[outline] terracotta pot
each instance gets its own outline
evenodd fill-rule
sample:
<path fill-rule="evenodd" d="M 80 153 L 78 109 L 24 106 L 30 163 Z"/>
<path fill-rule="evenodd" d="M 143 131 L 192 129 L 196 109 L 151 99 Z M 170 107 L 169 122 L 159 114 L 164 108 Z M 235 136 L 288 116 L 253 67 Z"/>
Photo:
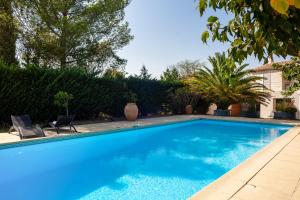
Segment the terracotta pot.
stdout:
<path fill-rule="evenodd" d="M 187 105 L 185 108 L 185 113 L 190 115 L 191 114 L 193 113 L 193 109 L 192 105 Z"/>
<path fill-rule="evenodd" d="M 230 111 L 231 109 L 231 116 L 240 116 L 241 110 L 241 105 L 239 104 L 232 104 L 229 109 Z"/>
<path fill-rule="evenodd" d="M 138 108 L 136 104 L 134 103 L 127 103 L 127 104 L 124 109 L 124 113 L 127 120 L 130 121 L 135 121 L 137 119 L 138 115 Z"/>

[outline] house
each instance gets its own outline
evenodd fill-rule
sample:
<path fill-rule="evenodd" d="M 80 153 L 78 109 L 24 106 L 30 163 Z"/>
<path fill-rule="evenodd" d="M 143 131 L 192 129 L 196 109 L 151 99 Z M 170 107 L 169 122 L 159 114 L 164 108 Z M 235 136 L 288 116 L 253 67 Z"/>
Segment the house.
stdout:
<path fill-rule="evenodd" d="M 273 68 L 273 64 L 274 64 L 272 60 L 269 60 L 268 64 L 263 65 L 252 70 L 251 71 L 254 75 L 259 76 L 265 78 L 260 82 L 263 84 L 272 91 L 271 94 L 271 98 L 268 104 L 264 105 L 260 104 L 259 109 L 261 118 L 272 118 L 274 117 L 274 113 L 276 110 L 276 105 L 284 100 L 293 102 L 294 105 L 297 109 L 296 118 L 300 120 L 300 115 L 299 111 L 300 107 L 300 90 L 296 92 L 291 96 L 287 97 L 285 97 L 282 93 L 290 84 L 290 82 L 286 80 L 283 79 L 282 75 L 282 71 Z M 284 64 L 288 62 L 289 61 L 281 61 L 283 62 L 278 62 L 278 64 Z"/>

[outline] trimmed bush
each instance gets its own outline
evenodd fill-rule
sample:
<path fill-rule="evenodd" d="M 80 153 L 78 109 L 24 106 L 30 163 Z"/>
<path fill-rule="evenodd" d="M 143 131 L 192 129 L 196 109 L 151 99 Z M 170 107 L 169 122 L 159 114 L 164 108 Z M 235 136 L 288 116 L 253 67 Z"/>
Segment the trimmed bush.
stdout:
<path fill-rule="evenodd" d="M 185 113 L 185 109 L 187 105 L 192 105 L 193 109 L 195 114 L 206 114 L 207 110 L 208 112 L 209 103 L 198 94 L 194 93 L 189 91 L 189 89 L 185 87 L 181 87 L 170 94 L 170 105 L 173 113 L 176 114 L 183 114 Z"/>
<path fill-rule="evenodd" d="M 70 114 L 76 114 L 77 119 L 89 119 L 98 117 L 100 112 L 108 114 L 117 117 L 123 116 L 123 110 L 128 98 L 127 98 L 129 91 L 137 95 L 137 103 L 143 116 L 149 113 L 156 113 L 162 110 L 162 106 L 169 103 L 168 93 L 182 86 L 178 83 L 172 83 L 154 80 L 143 80 L 135 78 L 113 80 L 100 78 L 85 73 L 79 69 L 47 69 L 35 67 L 27 68 L 8 67 L 0 64 L 0 123 L 6 123 L 10 122 L 10 114 L 16 115 L 25 113 L 30 115 L 33 120 L 41 122 L 56 119 L 57 115 L 65 113 L 64 109 L 54 105 L 54 95 L 60 91 L 65 91 L 75 97 L 70 103 Z"/>

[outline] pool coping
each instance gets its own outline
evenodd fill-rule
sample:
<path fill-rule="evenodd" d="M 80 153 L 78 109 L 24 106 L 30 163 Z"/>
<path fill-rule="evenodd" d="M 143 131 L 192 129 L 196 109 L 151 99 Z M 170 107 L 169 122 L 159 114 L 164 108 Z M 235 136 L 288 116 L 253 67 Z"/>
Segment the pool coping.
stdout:
<path fill-rule="evenodd" d="M 190 197 L 191 200 L 199 200 L 197 199 L 206 200 L 227 200 L 231 199 L 240 200 L 234 196 L 247 185 L 251 180 L 279 154 L 286 147 L 298 136 L 300 135 L 300 126 L 294 126 L 285 133 L 257 152 L 246 160 L 211 183 Z"/>

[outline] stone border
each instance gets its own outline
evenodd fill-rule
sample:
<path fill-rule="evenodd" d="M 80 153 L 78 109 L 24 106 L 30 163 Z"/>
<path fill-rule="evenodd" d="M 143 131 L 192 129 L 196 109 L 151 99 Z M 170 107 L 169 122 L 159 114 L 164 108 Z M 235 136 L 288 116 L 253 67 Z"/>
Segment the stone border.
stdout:
<path fill-rule="evenodd" d="M 206 200 L 227 200 L 231 198 L 250 182 L 252 178 L 256 176 L 263 168 L 269 164 L 272 159 L 276 156 L 295 138 L 300 134 L 300 125 L 292 128 L 259 151 L 245 161 L 240 164 L 204 188 L 195 194 L 189 199 L 194 200 L 199 200 L 197 199 Z"/>

